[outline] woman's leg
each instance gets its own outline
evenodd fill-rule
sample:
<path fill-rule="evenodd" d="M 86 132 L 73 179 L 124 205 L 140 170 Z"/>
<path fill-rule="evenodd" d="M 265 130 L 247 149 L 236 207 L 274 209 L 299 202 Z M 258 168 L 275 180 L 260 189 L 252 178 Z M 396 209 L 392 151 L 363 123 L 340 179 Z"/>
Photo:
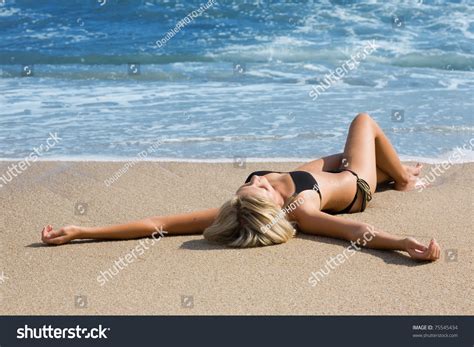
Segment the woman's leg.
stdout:
<path fill-rule="evenodd" d="M 339 169 L 345 167 L 347 161 L 343 161 L 344 155 L 343 153 L 340 153 L 328 156 L 315 160 L 314 160 L 299 167 L 295 170 L 300 170 L 313 172 L 320 171 L 330 171 Z M 389 181 L 391 178 L 384 172 L 377 167 L 377 184 Z"/>
<path fill-rule="evenodd" d="M 391 180 L 395 181 L 395 188 L 399 190 L 407 190 L 413 187 L 415 179 L 413 178 L 418 175 L 421 169 L 421 165 L 409 170 L 402 165 L 396 152 L 389 140 L 375 121 L 367 113 L 360 113 L 352 122 L 349 132 L 344 153 L 344 157 L 347 161 L 347 168 L 351 169 L 368 182 L 372 190 L 376 190 L 376 183 Z M 374 164 L 376 169 L 374 171 Z"/>
<path fill-rule="evenodd" d="M 371 192 L 374 193 L 377 185 L 377 168 L 375 143 L 376 131 L 373 124 L 375 123 L 368 114 L 361 113 L 355 117 L 350 126 L 344 150 L 341 168 L 349 169 L 357 173 L 359 177 L 363 179 L 369 184 Z"/>

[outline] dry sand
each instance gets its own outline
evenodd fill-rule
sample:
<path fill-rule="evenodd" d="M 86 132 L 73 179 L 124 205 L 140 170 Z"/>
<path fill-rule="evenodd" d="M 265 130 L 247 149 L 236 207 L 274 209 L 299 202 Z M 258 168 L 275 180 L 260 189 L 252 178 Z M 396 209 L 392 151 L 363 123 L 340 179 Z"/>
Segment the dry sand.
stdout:
<path fill-rule="evenodd" d="M 297 163 L 248 163 L 246 168 L 234 168 L 232 164 L 160 163 L 138 163 L 109 188 L 103 182 L 125 163 L 77 162 L 38 162 L 0 190 L 0 238 L 1 242 L 0 279 L 0 314 L 52 315 L 61 314 L 121 314 L 160 315 L 245 314 L 348 315 L 352 314 L 473 315 L 473 205 L 472 182 L 474 164 L 455 165 L 437 179 L 433 187 L 421 193 L 379 192 L 365 213 L 344 216 L 374 224 L 387 231 L 402 235 L 412 235 L 425 243 L 434 236 L 443 248 L 442 259 L 433 263 L 415 263 L 402 253 L 371 250 L 362 250 L 334 270 L 318 286 L 312 287 L 307 283 L 310 273 L 323 267 L 327 259 L 340 253 L 348 246 L 347 242 L 301 234 L 287 244 L 255 249 L 230 249 L 208 244 L 201 236 L 170 236 L 162 239 L 102 287 L 97 281 L 97 276 L 138 245 L 139 240 L 95 242 L 81 241 L 57 247 L 40 244 L 40 231 L 43 225 L 50 223 L 56 226 L 75 224 L 90 226 L 122 222 L 154 215 L 166 214 L 218 206 L 227 199 L 251 171 L 259 169 L 292 170 Z M 457 259 L 448 260 L 443 252 L 448 249 L 457 250 Z M 0 174 L 4 174 L 10 162 L 0 162 Z M 84 210 L 74 210 L 77 203 L 88 204 Z"/>

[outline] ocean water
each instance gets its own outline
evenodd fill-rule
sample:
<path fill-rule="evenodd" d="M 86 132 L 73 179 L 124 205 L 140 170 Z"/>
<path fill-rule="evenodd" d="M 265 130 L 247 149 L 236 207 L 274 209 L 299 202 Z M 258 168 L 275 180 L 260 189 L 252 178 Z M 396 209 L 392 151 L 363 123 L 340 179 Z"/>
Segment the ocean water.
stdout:
<path fill-rule="evenodd" d="M 47 140 L 50 133 L 56 133 L 62 140 L 41 155 L 41 159 L 90 160 L 125 160 L 146 152 L 145 160 L 230 160 L 243 157 L 251 160 L 313 158 L 342 150 L 350 121 L 359 112 L 368 112 L 378 121 L 403 158 L 443 159 L 460 147 L 465 160 L 472 161 L 474 93 L 474 3 L 470 1 L 404 1 L 400 2 L 352 1 L 121 1 L 117 0 L 39 1 L 0 0 L 0 159 L 18 159 L 27 156 Z M 346 62 L 370 44 L 375 48 L 349 67 Z M 329 84 L 326 75 L 346 69 Z M 315 98 L 313 88 L 323 90 Z"/>

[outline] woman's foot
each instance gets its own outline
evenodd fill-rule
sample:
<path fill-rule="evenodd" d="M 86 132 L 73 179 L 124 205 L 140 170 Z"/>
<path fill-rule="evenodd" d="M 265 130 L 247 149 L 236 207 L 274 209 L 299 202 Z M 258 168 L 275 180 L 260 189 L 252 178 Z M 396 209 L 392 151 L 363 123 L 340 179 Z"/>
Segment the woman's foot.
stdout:
<path fill-rule="evenodd" d="M 417 163 L 416 166 L 412 166 L 402 165 L 406 171 L 408 173 L 414 176 L 419 176 L 422 170 L 423 166 L 421 163 Z"/>
<path fill-rule="evenodd" d="M 408 191 L 423 187 L 425 187 L 419 178 L 423 167 L 423 165 L 417 162 L 416 166 L 409 166 L 403 165 L 405 172 L 405 180 L 402 182 L 395 182 L 394 188 L 399 191 Z"/>
<path fill-rule="evenodd" d="M 42 233 L 42 241 L 47 244 L 55 245 L 59 245 L 64 244 L 72 240 L 76 239 L 79 235 L 81 228 L 73 225 L 67 226 L 55 231 L 51 225 L 48 225 L 43 228 Z"/>

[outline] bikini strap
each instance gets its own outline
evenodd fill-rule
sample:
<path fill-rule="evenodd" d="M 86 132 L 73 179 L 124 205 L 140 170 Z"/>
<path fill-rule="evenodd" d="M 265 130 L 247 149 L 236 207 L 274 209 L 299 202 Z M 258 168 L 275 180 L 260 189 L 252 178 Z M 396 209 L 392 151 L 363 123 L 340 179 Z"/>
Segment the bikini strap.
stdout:
<path fill-rule="evenodd" d="M 359 190 L 360 189 L 363 195 L 362 203 L 360 212 L 364 211 L 368 202 L 372 200 L 372 195 L 369 184 L 363 179 L 359 178 L 358 174 L 353 171 L 349 169 L 340 169 L 340 172 L 345 171 L 347 171 L 351 173 L 356 177 L 357 181 L 357 190 Z M 348 211 L 351 209 L 357 198 L 357 191 L 355 196 L 354 199 L 348 209 L 347 208 L 343 211 Z"/>

